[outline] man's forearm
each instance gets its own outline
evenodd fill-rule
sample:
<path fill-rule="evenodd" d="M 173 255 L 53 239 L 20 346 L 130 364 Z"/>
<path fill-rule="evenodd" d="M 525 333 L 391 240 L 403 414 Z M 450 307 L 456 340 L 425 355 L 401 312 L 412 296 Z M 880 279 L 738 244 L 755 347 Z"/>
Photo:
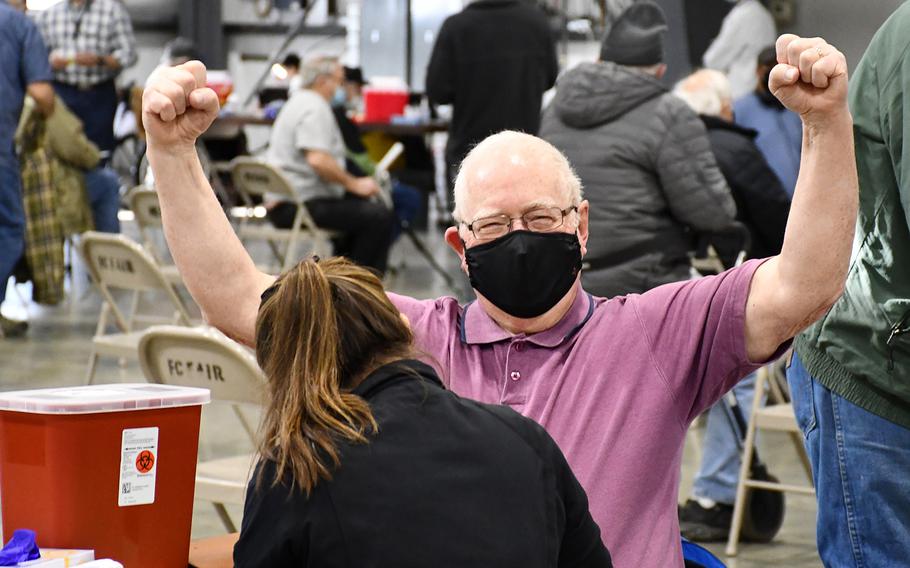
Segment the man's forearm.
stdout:
<path fill-rule="evenodd" d="M 36 82 L 30 83 L 27 87 L 27 94 L 34 99 L 39 112 L 45 117 L 50 117 L 53 113 L 55 106 L 55 96 L 53 88 L 49 82 Z"/>
<path fill-rule="evenodd" d="M 307 162 L 314 170 L 320 178 L 329 183 L 333 183 L 341 185 L 347 190 L 351 187 L 356 178 L 345 171 L 330 155 L 321 152 L 315 155 L 314 152 L 310 152 L 307 157 Z"/>
<path fill-rule="evenodd" d="M 805 303 L 818 302 L 818 310 L 823 311 L 840 295 L 849 265 L 857 213 L 858 185 L 854 151 L 852 121 L 849 111 L 820 125 L 805 126 L 800 170 L 778 266 L 780 282 Z"/>
<path fill-rule="evenodd" d="M 166 239 L 184 282 L 209 322 L 235 338 L 248 342 L 251 338 L 238 336 L 247 330 L 224 329 L 223 322 L 235 322 L 238 314 L 229 312 L 239 309 L 238 300 L 256 293 L 248 289 L 261 281 L 262 277 L 236 235 L 217 200 L 202 169 L 196 152 L 191 149 L 183 153 L 164 151 L 149 147 L 148 158 L 155 175 Z"/>

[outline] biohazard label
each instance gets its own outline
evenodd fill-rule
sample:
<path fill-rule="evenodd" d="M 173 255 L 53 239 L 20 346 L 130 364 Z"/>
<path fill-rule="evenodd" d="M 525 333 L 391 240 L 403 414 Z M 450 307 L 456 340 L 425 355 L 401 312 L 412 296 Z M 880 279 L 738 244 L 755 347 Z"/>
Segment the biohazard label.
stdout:
<path fill-rule="evenodd" d="M 119 484 L 118 493 L 118 505 L 122 507 L 155 503 L 155 497 L 159 430 L 156 426 L 147 428 L 125 429 L 122 433 L 122 439 Z"/>

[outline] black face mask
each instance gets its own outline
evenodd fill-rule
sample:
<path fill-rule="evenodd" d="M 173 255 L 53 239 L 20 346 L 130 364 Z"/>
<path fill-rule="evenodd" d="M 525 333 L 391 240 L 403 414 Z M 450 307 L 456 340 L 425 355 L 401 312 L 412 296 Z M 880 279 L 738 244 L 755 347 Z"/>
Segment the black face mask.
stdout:
<path fill-rule="evenodd" d="M 471 286 L 507 314 L 520 318 L 532 318 L 542 315 L 555 306 L 571 288 L 581 267 L 581 248 L 577 235 L 568 233 L 538 233 L 527 231 L 514 231 L 498 239 L 465 250 Z"/>

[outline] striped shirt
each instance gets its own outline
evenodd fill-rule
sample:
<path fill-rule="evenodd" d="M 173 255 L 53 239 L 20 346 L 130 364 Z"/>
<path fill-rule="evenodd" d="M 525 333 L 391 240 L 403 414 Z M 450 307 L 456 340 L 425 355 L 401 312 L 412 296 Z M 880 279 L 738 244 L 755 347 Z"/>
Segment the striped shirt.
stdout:
<path fill-rule="evenodd" d="M 65 0 L 36 15 L 36 20 L 49 50 L 69 59 L 82 51 L 104 56 L 111 55 L 117 59 L 124 68 L 133 65 L 137 58 L 132 27 L 128 14 L 119 0 L 85 0 L 80 6 L 69 0 Z M 82 66 L 72 62 L 66 68 L 55 72 L 55 79 L 62 83 L 82 87 L 89 87 L 113 79 L 120 70 L 113 70 L 102 64 L 95 66 Z"/>

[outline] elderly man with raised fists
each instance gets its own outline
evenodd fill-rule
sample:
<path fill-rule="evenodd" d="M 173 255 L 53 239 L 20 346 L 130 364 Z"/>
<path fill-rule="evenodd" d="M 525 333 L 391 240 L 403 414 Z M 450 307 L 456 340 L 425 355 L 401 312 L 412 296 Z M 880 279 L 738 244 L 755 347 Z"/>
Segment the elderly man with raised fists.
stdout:
<path fill-rule="evenodd" d="M 663 286 L 644 294 L 603 300 L 584 292 L 578 279 L 588 237 L 588 205 L 569 163 L 554 147 L 532 136 L 509 132 L 494 135 L 475 147 L 462 165 L 455 187 L 457 223 L 445 235 L 470 279 L 478 300 L 462 306 L 452 297 L 425 301 L 389 294 L 411 325 L 420 346 L 432 358 L 454 392 L 487 402 L 506 404 L 541 423 L 559 444 L 590 499 L 590 508 L 617 566 L 661 566 L 682 565 L 676 506 L 682 450 L 687 425 L 742 377 L 778 355 L 793 336 L 825 312 L 841 293 L 851 251 L 858 195 L 851 118 L 846 102 L 847 68 L 843 55 L 823 40 L 784 35 L 777 42 L 778 62 L 770 78 L 773 92 L 805 121 L 802 166 L 782 253 L 765 261 L 755 260 L 715 277 Z M 202 172 L 192 145 L 218 113 L 217 98 L 205 85 L 205 67 L 193 62 L 177 68 L 161 69 L 151 78 L 144 95 L 144 120 L 148 133 L 148 157 L 155 173 L 168 242 L 185 282 L 210 323 L 238 340 L 252 345 L 260 295 L 275 279 L 258 271 L 234 234 Z"/>

